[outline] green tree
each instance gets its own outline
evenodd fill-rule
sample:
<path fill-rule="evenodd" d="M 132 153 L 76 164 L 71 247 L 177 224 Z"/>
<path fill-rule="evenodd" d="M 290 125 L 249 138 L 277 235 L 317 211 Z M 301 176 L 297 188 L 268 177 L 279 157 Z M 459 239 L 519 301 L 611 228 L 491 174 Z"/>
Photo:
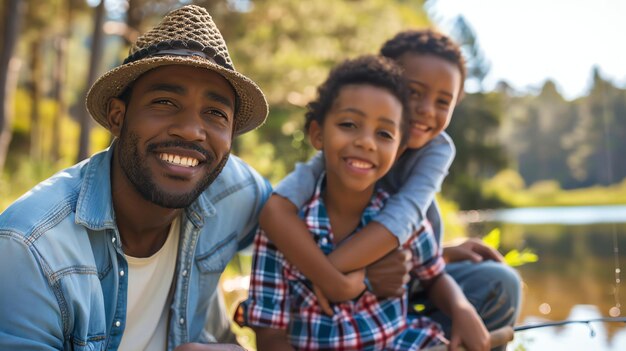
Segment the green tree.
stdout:
<path fill-rule="evenodd" d="M 316 95 L 316 87 L 325 79 L 330 68 L 344 59 L 367 53 L 376 53 L 383 42 L 407 27 L 423 27 L 429 24 L 428 18 L 422 7 L 424 1 L 344 0 L 314 1 L 282 0 L 259 0 L 250 2 L 246 11 L 227 11 L 225 17 L 214 16 L 225 37 L 237 68 L 252 77 L 265 92 L 271 107 L 268 122 L 253 135 L 245 135 L 236 146 L 236 151 L 273 181 L 279 180 L 294 163 L 308 158 L 310 152 L 302 132 L 304 107 Z M 228 6 L 233 1 L 222 4 Z"/>
<path fill-rule="evenodd" d="M 91 50 L 89 62 L 89 70 L 86 78 L 85 93 L 82 95 L 85 96 L 87 91 L 96 80 L 102 56 L 104 36 L 103 26 L 105 15 L 105 0 L 100 0 L 93 13 L 93 30 L 91 40 Z M 80 127 L 80 135 L 79 139 L 77 161 L 81 161 L 89 156 L 90 138 L 91 129 L 93 123 L 89 114 L 84 106 L 79 111 L 78 120 Z"/>
<path fill-rule="evenodd" d="M 466 85 L 467 85 L 477 91 L 483 91 L 483 82 L 490 70 L 491 66 L 479 45 L 477 37 L 473 29 L 465 19 L 463 16 L 459 16 L 455 19 L 451 36 L 459 43 L 466 59 L 467 74 Z"/>
<path fill-rule="evenodd" d="M 502 113 L 502 95 L 497 93 L 477 93 L 466 95 L 463 101 L 457 106 L 447 131 L 454 141 L 457 152 L 455 159 L 451 166 L 450 173 L 445 182 L 443 188 L 444 195 L 457 201 L 461 209 L 470 209 L 502 206 L 502 202 L 495 197 L 484 195 L 482 189 L 485 180 L 507 166 L 507 159 L 503 151 L 498 134 Z"/>
<path fill-rule="evenodd" d="M 467 72 L 466 87 L 477 92 L 472 94 L 467 94 L 456 108 L 450 125 L 447 131 L 455 142 L 457 153 L 455 159 L 451 166 L 450 173 L 445 182 L 443 188 L 444 195 L 457 201 L 461 209 L 469 209 L 502 206 L 501 202 L 492 195 L 485 195 L 482 188 L 484 181 L 506 166 L 507 160 L 499 141 L 498 134 L 502 116 L 502 94 L 496 93 L 483 93 L 482 83 L 491 68 L 480 47 L 475 32 L 462 16 L 458 16 L 454 22 L 451 35 L 460 46 L 466 61 Z"/>

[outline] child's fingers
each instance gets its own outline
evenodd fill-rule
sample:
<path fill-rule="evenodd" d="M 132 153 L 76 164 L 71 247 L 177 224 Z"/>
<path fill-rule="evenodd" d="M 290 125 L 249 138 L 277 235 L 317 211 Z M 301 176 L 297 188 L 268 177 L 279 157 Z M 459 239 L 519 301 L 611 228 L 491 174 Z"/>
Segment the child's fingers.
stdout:
<path fill-rule="evenodd" d="M 313 289 L 316 296 L 321 309 L 326 315 L 331 316 L 333 315 L 333 311 L 330 305 L 329 301 L 318 287 L 314 285 Z"/>

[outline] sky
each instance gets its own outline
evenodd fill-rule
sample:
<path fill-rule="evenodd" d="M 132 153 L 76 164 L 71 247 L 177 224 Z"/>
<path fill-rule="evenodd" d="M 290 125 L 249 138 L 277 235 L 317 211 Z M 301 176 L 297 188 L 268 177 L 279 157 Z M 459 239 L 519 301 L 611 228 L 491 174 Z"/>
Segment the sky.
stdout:
<path fill-rule="evenodd" d="M 491 90 L 499 80 L 505 80 L 517 90 L 537 92 L 548 77 L 555 81 L 560 92 L 567 100 L 585 95 L 590 87 L 592 67 L 598 66 L 602 77 L 621 87 L 626 87 L 626 0 L 429 0 L 426 5 L 431 18 L 442 31 L 449 33 L 452 20 L 461 14 L 475 32 L 484 55 L 491 65 L 491 69 L 484 82 L 484 89 Z"/>

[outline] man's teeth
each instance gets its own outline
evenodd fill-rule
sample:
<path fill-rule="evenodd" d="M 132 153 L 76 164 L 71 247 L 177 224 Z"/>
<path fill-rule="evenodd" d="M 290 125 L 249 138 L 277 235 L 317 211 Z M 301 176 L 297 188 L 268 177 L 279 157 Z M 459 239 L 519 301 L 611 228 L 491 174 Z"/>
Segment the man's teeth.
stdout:
<path fill-rule="evenodd" d="M 191 157 L 182 157 L 178 155 L 176 155 L 165 153 L 161 153 L 159 156 L 161 160 L 165 161 L 172 164 L 185 167 L 194 167 L 198 165 L 199 161 L 199 160 L 196 159 Z"/>
<path fill-rule="evenodd" d="M 356 168 L 367 169 L 373 168 L 373 164 L 372 164 L 368 162 L 357 160 L 349 160 L 348 164 Z"/>

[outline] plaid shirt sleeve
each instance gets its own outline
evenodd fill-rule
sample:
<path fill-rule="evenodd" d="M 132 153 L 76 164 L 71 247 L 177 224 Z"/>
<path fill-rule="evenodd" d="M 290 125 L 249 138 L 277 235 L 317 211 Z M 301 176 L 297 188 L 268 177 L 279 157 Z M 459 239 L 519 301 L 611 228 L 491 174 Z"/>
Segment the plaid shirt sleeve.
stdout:
<path fill-rule="evenodd" d="M 260 228 L 256 234 L 254 242 L 254 252 L 248 299 L 240 304 L 235 313 L 235 320 L 240 326 L 261 327 L 276 329 L 287 329 L 289 323 L 290 301 L 288 289 L 288 280 L 284 273 L 284 269 L 286 262 L 285 258 L 269 240 Z"/>
<path fill-rule="evenodd" d="M 412 252 L 412 258 L 413 268 L 412 273 L 421 281 L 431 280 L 441 274 L 445 268 L 445 262 L 443 258 L 443 253 L 442 248 L 438 241 L 430 224 L 426 220 L 420 230 L 408 241 L 408 247 Z"/>

